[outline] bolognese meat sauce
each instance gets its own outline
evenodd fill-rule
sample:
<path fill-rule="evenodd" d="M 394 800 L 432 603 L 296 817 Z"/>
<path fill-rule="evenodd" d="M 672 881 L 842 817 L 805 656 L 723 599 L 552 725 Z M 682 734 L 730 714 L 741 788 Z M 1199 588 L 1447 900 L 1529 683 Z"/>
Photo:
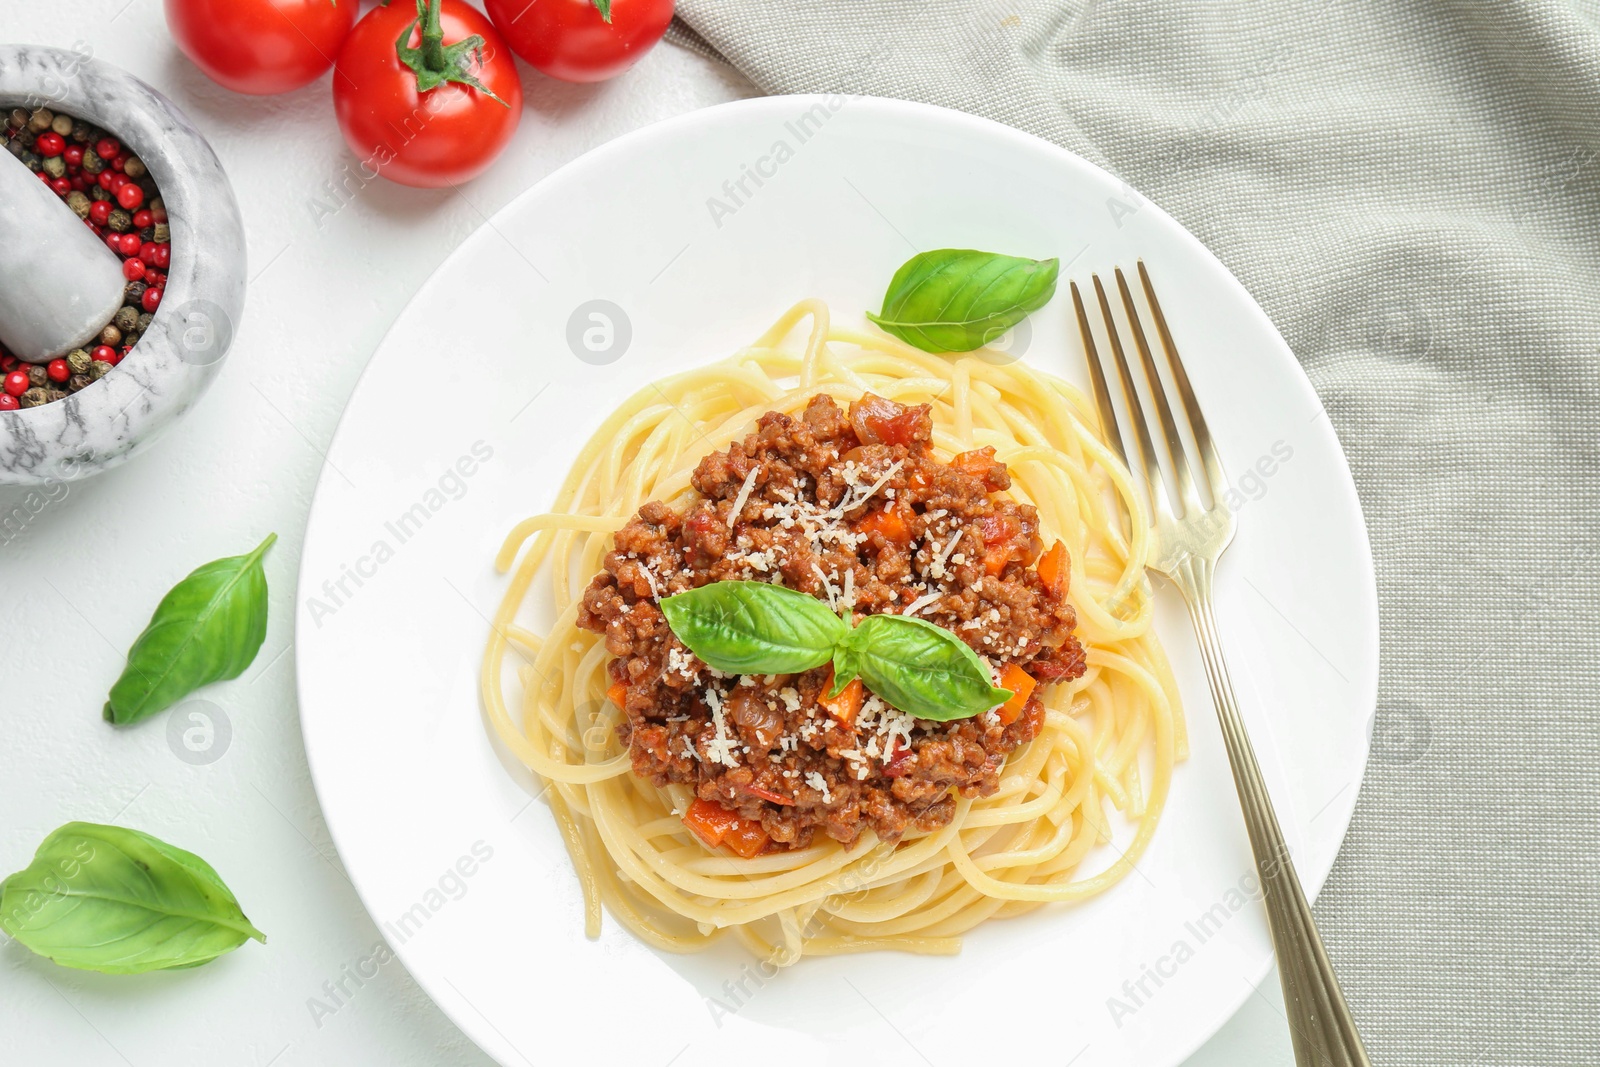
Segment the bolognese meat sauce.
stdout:
<path fill-rule="evenodd" d="M 1080 676 L 1086 664 L 1066 595 L 1066 559 L 1059 544 L 1042 555 L 1036 510 L 1005 497 L 1011 476 L 990 447 L 962 454 L 947 464 L 932 458 L 930 406 L 906 406 L 868 394 L 844 411 L 827 395 L 816 395 L 799 419 L 774 411 L 761 416 L 754 434 L 702 459 L 691 480 L 699 496 L 683 515 L 659 502 L 646 503 L 616 536 L 614 548 L 584 594 L 577 625 L 606 637 L 613 697 L 626 712 L 617 729 L 637 775 L 658 785 L 690 785 L 718 833 L 701 832 L 714 843 L 735 822 L 744 829 L 727 840 L 741 855 L 807 846 L 817 830 L 848 846 L 870 827 L 881 841 L 897 841 L 908 829 L 935 830 L 953 818 L 956 798 L 992 795 L 1006 756 L 1040 732 L 1044 714 L 1037 690 L 979 716 L 945 723 L 916 719 L 857 689 L 857 701 L 822 701 L 832 668 L 779 676 L 728 676 L 705 665 L 672 635 L 657 600 L 716 580 L 766 580 L 802 591 L 858 616 L 891 612 L 918 616 L 956 633 L 1004 679 L 1019 670 L 1041 685 Z"/>

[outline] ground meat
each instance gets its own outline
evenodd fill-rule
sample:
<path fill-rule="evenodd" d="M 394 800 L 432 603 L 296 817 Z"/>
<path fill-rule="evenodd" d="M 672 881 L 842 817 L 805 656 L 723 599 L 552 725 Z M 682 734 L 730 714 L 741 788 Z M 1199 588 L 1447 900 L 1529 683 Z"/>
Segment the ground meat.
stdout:
<path fill-rule="evenodd" d="M 928 406 L 905 406 L 868 394 L 844 412 L 828 395 L 814 397 L 799 420 L 775 411 L 761 416 L 754 434 L 702 459 L 691 479 L 697 496 L 682 515 L 658 501 L 646 504 L 616 536 L 614 548 L 582 597 L 578 626 L 605 636 L 612 682 L 625 686 L 619 737 L 629 748 L 633 773 L 658 785 L 690 784 L 698 797 L 760 822 L 774 848 L 803 848 L 819 830 L 848 845 L 869 827 L 884 841 L 949 823 L 957 796 L 992 795 L 1006 756 L 1039 733 L 1044 715 L 1038 689 L 1009 725 L 993 712 L 949 723 L 915 720 L 870 695 L 852 723 L 841 723 L 817 702 L 832 674 L 826 666 L 795 675 L 729 677 L 705 665 L 674 637 L 657 605 L 660 598 L 718 580 L 775 581 L 861 615 L 909 610 L 955 633 L 998 671 L 1014 663 L 1044 684 L 1080 676 L 1085 668 L 1074 612 L 1058 587 L 1046 586 L 1035 566 L 1041 548 L 1036 511 L 1003 496 L 1011 477 L 990 448 L 964 454 L 948 465 L 930 456 L 931 422 Z"/>

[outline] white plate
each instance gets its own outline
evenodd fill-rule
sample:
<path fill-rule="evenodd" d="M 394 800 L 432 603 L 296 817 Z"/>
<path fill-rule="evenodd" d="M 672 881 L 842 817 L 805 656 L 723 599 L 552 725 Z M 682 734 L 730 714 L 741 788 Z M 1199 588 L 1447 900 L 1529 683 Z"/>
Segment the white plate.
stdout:
<path fill-rule="evenodd" d="M 1193 758 L 1179 768 L 1162 828 L 1137 872 L 1099 900 L 981 926 L 954 959 L 882 954 L 808 962 L 770 978 L 733 945 L 696 957 L 660 956 L 610 922 L 598 944 L 583 939 L 578 888 L 546 807 L 487 739 L 475 685 L 488 616 L 504 589 L 490 558 L 512 523 L 548 505 L 579 444 L 618 402 L 645 382 L 731 354 L 801 296 L 825 296 L 846 323 L 877 304 L 893 271 L 918 248 L 970 247 L 1061 259 L 1069 277 L 1147 261 L 1242 503 L 1237 540 L 1220 565 L 1218 610 L 1243 707 L 1308 890 L 1323 884 L 1358 793 L 1377 688 L 1376 596 L 1367 539 L 1350 475 L 1316 396 L 1284 342 L 1238 282 L 1178 224 L 1109 175 L 1061 149 L 1003 126 L 942 109 L 877 99 L 779 97 L 729 104 L 645 129 L 593 152 L 540 183 L 465 241 L 418 293 L 373 357 L 332 442 L 308 523 L 298 595 L 297 661 L 304 740 L 324 813 L 352 881 L 407 968 L 460 1027 L 501 1063 L 733 1063 L 758 1053 L 762 1064 L 971 1064 L 995 1055 L 1077 1066 L 1178 1064 L 1220 1026 L 1266 973 L 1271 953 L 1237 801 L 1187 624 L 1174 597 L 1165 597 L 1159 622 L 1191 713 Z M 1081 383 L 1085 372 L 1063 288 L 1033 320 L 1025 359 Z M 594 325 L 579 309 L 598 299 L 622 309 L 631 339 L 614 363 L 584 362 L 568 344 L 569 324 Z"/>

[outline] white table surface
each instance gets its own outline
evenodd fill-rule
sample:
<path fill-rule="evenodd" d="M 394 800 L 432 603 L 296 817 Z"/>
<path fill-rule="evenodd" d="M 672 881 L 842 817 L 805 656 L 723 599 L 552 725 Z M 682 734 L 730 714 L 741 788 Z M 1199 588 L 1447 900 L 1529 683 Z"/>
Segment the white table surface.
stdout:
<path fill-rule="evenodd" d="M 13 536 L 0 535 L 0 875 L 25 866 L 43 835 L 68 820 L 113 822 L 147 831 L 204 855 L 224 876 L 268 938 L 200 970 L 118 978 L 57 968 L 10 942 L 0 946 L 0 1062 L 33 1065 L 474 1065 L 491 1062 L 428 1001 L 397 961 L 358 985 L 347 977 L 381 939 L 341 869 L 310 783 L 296 712 L 292 642 L 293 594 L 303 528 L 325 446 L 366 359 L 407 300 L 449 251 L 509 200 L 557 167 L 626 130 L 757 91 L 732 70 L 666 44 L 612 84 L 567 86 L 522 68 L 527 101 L 517 137 L 491 171 L 459 192 L 419 191 L 361 178 L 332 118 L 328 78 L 296 93 L 266 98 L 233 95 L 207 80 L 170 44 L 159 0 L 0 0 L 0 36 L 9 42 L 91 47 L 95 56 L 126 68 L 174 100 L 208 136 L 232 179 L 246 221 L 251 281 L 246 312 L 224 371 L 199 407 L 147 453 L 99 480 L 54 488 L 44 506 Z M 163 718 L 118 731 L 101 721 L 100 708 L 130 646 L 165 590 L 202 561 L 247 551 L 271 530 L 281 537 L 266 560 L 272 610 L 266 645 L 244 677 L 199 693 L 226 716 L 232 735 L 203 766 L 178 759 Z M 1275 974 L 1187 1067 L 1271 1067 L 1293 1063 Z M 419 381 L 415 405 L 472 402 L 462 391 Z M 0 517 L 26 501 L 22 491 L 0 491 Z"/>

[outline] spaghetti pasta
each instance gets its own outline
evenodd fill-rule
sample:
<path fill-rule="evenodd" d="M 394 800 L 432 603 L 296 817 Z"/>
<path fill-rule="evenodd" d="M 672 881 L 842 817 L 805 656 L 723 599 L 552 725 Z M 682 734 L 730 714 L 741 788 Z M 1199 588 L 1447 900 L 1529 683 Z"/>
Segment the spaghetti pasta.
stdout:
<path fill-rule="evenodd" d="M 1091 404 L 1070 385 L 984 351 L 955 358 L 930 355 L 889 338 L 833 328 L 825 303 L 799 303 L 752 345 L 725 361 L 645 387 L 607 418 L 580 452 L 551 512 L 523 520 L 508 534 L 495 562 L 513 575 L 493 621 L 480 679 L 488 720 L 505 748 L 549 785 L 546 795 L 582 886 L 589 936 L 599 933 L 603 906 L 644 941 L 668 951 L 698 951 L 731 930 L 752 952 L 781 965 L 799 958 L 880 949 L 953 954 L 962 934 L 988 918 L 1012 916 L 1045 904 L 1078 901 L 1108 889 L 1131 870 L 1149 843 L 1166 800 L 1173 767 L 1188 751 L 1174 680 L 1152 629 L 1152 598 L 1144 572 L 1149 524 L 1126 471 L 1099 438 Z M 1042 532 L 1064 542 L 1070 561 L 1070 599 L 1089 668 L 1080 677 L 1045 690 L 1041 733 L 1009 757 L 992 796 L 956 799 L 954 818 L 934 830 L 883 843 L 868 829 L 850 848 L 829 839 L 742 859 L 710 849 L 679 818 L 695 796 L 686 785 L 657 786 L 636 776 L 614 730 L 621 713 L 608 699 L 605 641 L 576 625 L 585 582 L 600 570 L 613 536 L 647 500 L 681 506 L 694 496 L 690 476 L 701 458 L 739 438 L 768 410 L 797 415 L 818 392 L 850 402 L 869 392 L 899 402 L 932 404 L 934 450 L 947 456 L 990 445 L 1011 473 L 1011 498 L 1036 507 Z M 547 578 L 555 618 L 541 634 L 519 620 L 538 579 Z M 1124 844 L 1114 840 L 1113 810 L 1132 825 Z M 807 323 L 799 352 L 785 344 Z"/>

